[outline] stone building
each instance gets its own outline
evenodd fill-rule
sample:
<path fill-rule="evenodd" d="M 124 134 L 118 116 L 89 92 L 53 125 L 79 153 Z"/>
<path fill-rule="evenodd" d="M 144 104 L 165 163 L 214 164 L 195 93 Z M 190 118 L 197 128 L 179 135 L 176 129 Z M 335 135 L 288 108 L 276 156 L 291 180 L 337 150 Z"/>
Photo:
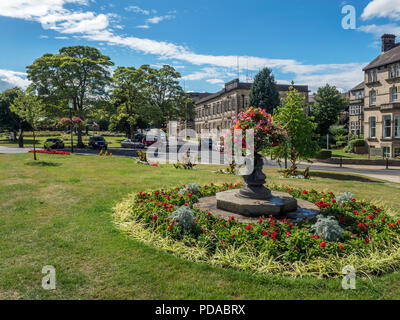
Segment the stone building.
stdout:
<path fill-rule="evenodd" d="M 389 34 L 382 35 L 382 53 L 363 69 L 365 73 L 365 89 L 364 134 L 370 149 L 379 148 L 375 154 L 379 154 L 381 149 L 384 156 L 391 157 L 395 157 L 400 156 L 400 102 L 398 93 L 400 86 L 400 44 L 395 42 L 396 36 Z"/>
<path fill-rule="evenodd" d="M 348 110 L 349 120 L 348 124 L 349 128 L 349 132 L 354 135 L 359 136 L 364 133 L 364 94 L 365 96 L 364 89 L 365 84 L 366 83 L 362 82 L 355 87 L 349 91 L 349 112 Z"/>
<path fill-rule="evenodd" d="M 196 132 L 200 133 L 202 129 L 216 129 L 220 130 L 229 128 L 232 124 L 236 116 L 240 111 L 249 107 L 249 97 L 250 89 L 252 84 L 239 82 L 239 78 L 225 84 L 225 87 L 219 92 L 212 94 L 204 93 L 206 94 L 190 93 L 196 105 L 194 124 Z M 277 88 L 281 98 L 286 98 L 290 85 L 277 84 Z M 293 85 L 305 98 L 307 103 L 309 91 L 307 86 Z"/>

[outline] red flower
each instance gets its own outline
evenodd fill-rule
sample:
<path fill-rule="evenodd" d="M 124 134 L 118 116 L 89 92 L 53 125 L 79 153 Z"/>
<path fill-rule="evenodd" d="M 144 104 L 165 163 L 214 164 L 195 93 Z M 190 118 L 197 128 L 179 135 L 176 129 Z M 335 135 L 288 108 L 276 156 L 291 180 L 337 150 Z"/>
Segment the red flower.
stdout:
<path fill-rule="evenodd" d="M 339 244 L 339 248 L 342 250 L 344 250 L 344 246 L 341 244 Z"/>
<path fill-rule="evenodd" d="M 253 226 L 250 224 L 248 226 L 247 225 L 245 229 L 248 230 L 252 229 Z"/>
<path fill-rule="evenodd" d="M 152 221 L 154 221 L 158 219 L 158 216 L 156 214 L 152 219 Z"/>
<path fill-rule="evenodd" d="M 267 235 L 267 231 L 264 230 L 263 232 L 263 236 L 266 236 Z"/>
<path fill-rule="evenodd" d="M 291 236 L 290 235 L 290 232 L 287 232 L 287 237 Z"/>
<path fill-rule="evenodd" d="M 323 240 L 320 244 L 321 249 L 322 248 L 325 248 L 326 246 L 326 244 Z"/>
<path fill-rule="evenodd" d="M 259 222 L 260 224 L 264 221 L 263 220 L 260 216 Z"/>
<path fill-rule="evenodd" d="M 370 241 L 369 238 L 366 238 L 365 241 L 367 243 L 371 242 Z"/>

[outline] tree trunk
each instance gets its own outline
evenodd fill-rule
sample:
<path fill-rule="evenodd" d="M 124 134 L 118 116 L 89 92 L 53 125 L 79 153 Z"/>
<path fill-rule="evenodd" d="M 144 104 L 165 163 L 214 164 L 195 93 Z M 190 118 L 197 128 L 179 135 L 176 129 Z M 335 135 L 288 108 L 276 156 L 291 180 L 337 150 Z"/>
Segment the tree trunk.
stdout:
<path fill-rule="evenodd" d="M 131 125 L 129 126 L 130 130 L 130 139 L 133 140 L 134 140 L 134 126 Z"/>
<path fill-rule="evenodd" d="M 34 158 L 35 162 L 37 160 L 36 151 L 36 138 L 35 131 L 36 130 L 32 129 L 33 137 L 33 144 L 34 154 Z"/>
<path fill-rule="evenodd" d="M 24 146 L 23 130 L 21 128 L 18 139 L 19 148 L 23 148 Z"/>
<path fill-rule="evenodd" d="M 82 137 L 82 127 L 80 126 L 78 126 L 77 131 L 78 142 L 77 145 L 78 148 L 84 148 Z"/>

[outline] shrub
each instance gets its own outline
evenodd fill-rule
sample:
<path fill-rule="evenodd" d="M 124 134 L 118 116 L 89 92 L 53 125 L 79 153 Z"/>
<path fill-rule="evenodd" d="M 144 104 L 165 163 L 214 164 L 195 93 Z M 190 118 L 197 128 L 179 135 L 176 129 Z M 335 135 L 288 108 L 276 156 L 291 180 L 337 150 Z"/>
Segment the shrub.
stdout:
<path fill-rule="evenodd" d="M 349 202 L 353 200 L 355 196 L 353 193 L 349 192 L 345 192 L 340 194 L 339 194 L 336 199 L 337 202 Z"/>
<path fill-rule="evenodd" d="M 355 140 L 351 140 L 349 144 L 349 149 L 348 147 L 349 152 L 354 152 L 354 148 L 357 147 L 364 147 L 365 145 L 365 140 L 361 139 L 353 139 Z"/>
<path fill-rule="evenodd" d="M 311 227 L 314 232 L 315 232 L 325 240 L 330 241 L 336 241 L 342 238 L 343 233 L 344 231 L 340 226 L 338 222 L 332 216 L 326 217 L 319 215 L 316 224 L 315 224 Z"/>
<path fill-rule="evenodd" d="M 172 223 L 176 223 L 177 225 L 181 226 L 185 229 L 189 229 L 193 227 L 195 218 L 196 218 L 192 209 L 186 206 L 182 206 L 175 211 L 173 213 L 169 218 L 170 219 Z"/>
<path fill-rule="evenodd" d="M 318 152 L 315 157 L 317 159 L 322 159 L 320 160 L 329 159 L 332 157 L 332 151 L 328 150 L 322 150 Z"/>
<path fill-rule="evenodd" d="M 198 184 L 194 183 L 189 183 L 187 184 L 179 190 L 179 194 L 183 196 L 184 195 L 189 193 L 190 194 L 195 194 L 199 192 L 200 186 Z"/>

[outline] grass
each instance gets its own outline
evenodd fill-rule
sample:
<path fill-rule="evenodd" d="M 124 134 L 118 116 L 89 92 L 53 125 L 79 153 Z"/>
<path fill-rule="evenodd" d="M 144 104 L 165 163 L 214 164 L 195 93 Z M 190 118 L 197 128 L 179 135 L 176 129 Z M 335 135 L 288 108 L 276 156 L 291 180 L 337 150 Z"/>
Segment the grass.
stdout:
<path fill-rule="evenodd" d="M 379 157 L 373 156 L 369 157 L 368 154 L 359 154 L 347 153 L 345 152 L 341 149 L 334 149 L 329 151 L 332 151 L 332 158 L 339 158 L 341 157 L 351 159 L 369 159 L 376 160 L 383 159 L 383 157 Z"/>
<path fill-rule="evenodd" d="M 130 239 L 114 227 L 112 220 L 112 208 L 130 193 L 155 188 L 170 187 L 189 182 L 208 183 L 237 182 L 239 177 L 210 173 L 217 168 L 201 166 L 195 171 L 177 170 L 164 164 L 159 168 L 135 165 L 133 159 L 112 157 L 39 155 L 40 165 L 32 165 L 32 154 L 0 155 L 0 256 L 0 299 L 213 299 L 396 299 L 400 297 L 400 273 L 396 272 L 379 278 L 357 279 L 357 290 L 341 290 L 341 280 L 296 279 L 274 276 L 262 278 L 253 274 L 187 261 Z M 351 191 L 361 198 L 372 200 L 400 211 L 400 190 L 373 179 L 332 173 L 315 173 L 313 180 L 307 181 L 280 178 L 277 170 L 266 170 L 270 182 L 307 188 L 326 189 L 336 192 Z M 46 291 L 41 288 L 42 268 L 46 265 L 55 265 L 57 274 L 57 291 Z"/>

